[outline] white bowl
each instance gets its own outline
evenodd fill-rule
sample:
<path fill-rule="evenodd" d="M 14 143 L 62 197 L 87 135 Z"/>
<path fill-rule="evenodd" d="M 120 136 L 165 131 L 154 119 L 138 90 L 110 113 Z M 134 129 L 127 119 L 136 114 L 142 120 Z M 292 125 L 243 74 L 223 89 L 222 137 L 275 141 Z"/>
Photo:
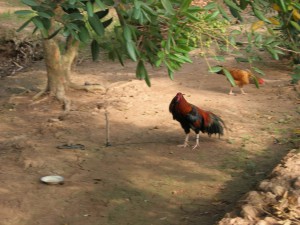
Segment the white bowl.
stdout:
<path fill-rule="evenodd" d="M 63 184 L 64 182 L 64 178 L 61 176 L 55 175 L 51 175 L 49 176 L 45 176 L 40 178 L 41 182 L 48 184 Z"/>

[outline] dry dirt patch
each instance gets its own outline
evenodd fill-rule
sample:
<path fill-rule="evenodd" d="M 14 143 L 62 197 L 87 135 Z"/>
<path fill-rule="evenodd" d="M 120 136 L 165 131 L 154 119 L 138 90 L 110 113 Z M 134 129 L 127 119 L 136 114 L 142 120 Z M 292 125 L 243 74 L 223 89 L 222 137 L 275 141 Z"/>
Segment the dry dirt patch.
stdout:
<path fill-rule="evenodd" d="M 45 84 L 45 69 L 41 63 L 35 63 L 30 70 L 1 80 L 0 116 L 1 182 L 0 196 L 1 200 L 0 224 L 6 225 L 35 224 L 137 224 L 197 224 L 208 225 L 213 224 L 235 205 L 236 200 L 251 189 L 266 176 L 294 144 L 290 136 L 299 119 L 299 107 L 294 86 L 290 86 L 287 67 L 283 64 L 272 69 L 273 62 L 263 68 L 266 72 L 266 85 L 257 90 L 254 86 L 246 86 L 247 95 L 227 96 L 229 86 L 223 76 L 208 75 L 206 66 L 202 60 L 195 58 L 194 63 L 187 65 L 175 75 L 175 81 L 169 80 L 164 69 L 151 70 L 152 88 L 147 88 L 143 81 L 134 79 L 134 64 L 128 63 L 123 67 L 107 61 L 96 63 L 85 61 L 75 68 L 73 80 L 79 83 L 97 83 L 109 88 L 109 92 L 98 92 L 92 93 L 69 91 L 68 95 L 73 99 L 73 109 L 69 114 L 64 115 L 59 104 L 51 99 L 43 99 L 35 103 L 30 98 Z M 168 105 L 174 95 L 179 91 L 186 94 L 187 100 L 205 109 L 213 111 L 224 119 L 229 129 L 221 139 L 201 135 L 201 147 L 196 150 L 179 148 L 175 145 L 183 143 L 184 134 L 178 123 L 174 121 L 168 111 Z M 39 177 L 51 174 L 63 175 L 66 180 L 64 185 L 56 186 L 49 186 L 39 183 Z M 112 147 L 105 147 L 106 137 L 105 108 L 109 113 Z M 85 150 L 58 149 L 63 144 L 80 144 L 85 146 Z"/>

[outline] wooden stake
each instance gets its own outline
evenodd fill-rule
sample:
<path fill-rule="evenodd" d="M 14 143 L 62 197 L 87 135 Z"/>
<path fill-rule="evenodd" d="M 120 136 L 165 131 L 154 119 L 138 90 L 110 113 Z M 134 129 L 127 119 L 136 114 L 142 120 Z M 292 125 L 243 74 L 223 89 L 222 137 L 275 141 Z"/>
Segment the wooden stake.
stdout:
<path fill-rule="evenodd" d="M 105 146 L 107 147 L 111 146 L 110 139 L 110 130 L 109 121 L 109 117 L 108 116 L 109 114 L 106 109 L 105 113 L 106 127 L 106 142 Z"/>

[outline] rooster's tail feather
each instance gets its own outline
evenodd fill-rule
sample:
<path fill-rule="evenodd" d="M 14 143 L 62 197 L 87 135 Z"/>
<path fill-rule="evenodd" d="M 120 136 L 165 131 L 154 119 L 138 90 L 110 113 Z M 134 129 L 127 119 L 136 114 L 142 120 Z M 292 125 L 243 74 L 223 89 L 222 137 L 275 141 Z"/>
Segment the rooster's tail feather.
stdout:
<path fill-rule="evenodd" d="M 224 134 L 224 128 L 226 128 L 224 121 L 221 118 L 214 114 L 211 114 L 211 118 L 212 120 L 210 124 L 205 128 L 205 132 L 210 136 L 213 134 L 218 134 L 219 136 L 219 137 Z"/>

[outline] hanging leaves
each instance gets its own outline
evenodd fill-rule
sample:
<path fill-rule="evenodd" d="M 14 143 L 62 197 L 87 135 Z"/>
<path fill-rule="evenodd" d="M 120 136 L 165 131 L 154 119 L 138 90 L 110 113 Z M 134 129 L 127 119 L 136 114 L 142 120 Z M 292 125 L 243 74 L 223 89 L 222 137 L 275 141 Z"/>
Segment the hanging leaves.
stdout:
<path fill-rule="evenodd" d="M 143 60 L 139 60 L 139 61 L 136 68 L 136 77 L 140 79 L 144 79 L 145 80 L 147 85 L 148 85 L 150 88 L 151 84 L 148 73 L 145 67 L 144 62 Z"/>
<path fill-rule="evenodd" d="M 173 15 L 175 14 L 174 10 L 170 1 L 168 0 L 161 0 L 163 6 L 167 12 L 168 14 Z"/>
<path fill-rule="evenodd" d="M 89 15 L 88 20 L 88 21 L 91 26 L 96 33 L 97 35 L 102 36 L 104 35 L 104 27 L 103 25 L 96 14 L 95 13 L 93 17 L 90 17 Z"/>
<path fill-rule="evenodd" d="M 91 44 L 91 48 L 92 56 L 93 61 L 95 61 L 99 59 L 100 47 L 97 41 L 95 40 L 93 40 Z"/>
<path fill-rule="evenodd" d="M 229 81 L 232 86 L 236 86 L 235 82 L 232 76 L 228 70 L 224 68 L 223 67 L 223 71 L 225 75 Z"/>

